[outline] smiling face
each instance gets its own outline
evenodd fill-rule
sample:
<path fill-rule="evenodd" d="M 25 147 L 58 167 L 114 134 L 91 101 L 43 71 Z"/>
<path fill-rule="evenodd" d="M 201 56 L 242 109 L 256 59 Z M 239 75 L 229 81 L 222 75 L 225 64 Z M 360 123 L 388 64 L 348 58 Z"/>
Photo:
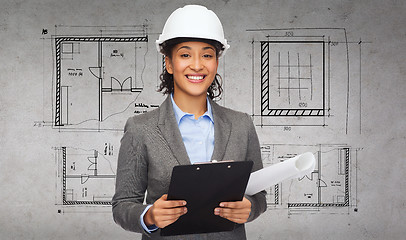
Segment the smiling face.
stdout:
<path fill-rule="evenodd" d="M 167 72 L 173 75 L 174 83 L 174 97 L 186 99 L 190 97 L 206 98 L 207 90 L 216 76 L 218 64 L 215 47 L 207 43 L 201 42 L 196 42 L 183 42 L 176 45 L 172 48 L 171 57 L 166 56 L 165 60 Z"/>

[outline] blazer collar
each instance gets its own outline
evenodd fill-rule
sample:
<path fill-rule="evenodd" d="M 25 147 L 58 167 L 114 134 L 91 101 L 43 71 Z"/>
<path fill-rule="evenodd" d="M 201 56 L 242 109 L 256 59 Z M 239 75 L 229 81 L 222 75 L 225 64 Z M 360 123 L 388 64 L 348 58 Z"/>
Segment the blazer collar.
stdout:
<path fill-rule="evenodd" d="M 170 96 L 168 96 L 165 101 L 161 105 L 159 114 L 158 127 L 169 146 L 173 154 L 177 160 L 181 165 L 186 165 L 191 164 L 184 145 L 181 135 L 180 131 L 177 124 Z M 228 143 L 231 131 L 231 124 L 228 120 L 224 113 L 223 108 L 209 98 L 212 109 L 214 124 L 214 135 L 215 140 L 214 148 L 211 160 L 222 160 Z"/>

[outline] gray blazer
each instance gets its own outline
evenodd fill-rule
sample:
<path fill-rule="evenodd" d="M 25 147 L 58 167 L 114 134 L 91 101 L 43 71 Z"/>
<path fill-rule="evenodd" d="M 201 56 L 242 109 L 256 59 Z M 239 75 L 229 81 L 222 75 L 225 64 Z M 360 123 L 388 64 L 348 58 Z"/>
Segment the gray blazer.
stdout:
<path fill-rule="evenodd" d="M 141 227 L 140 216 L 145 209 L 144 200 L 146 194 L 146 204 L 152 204 L 159 198 L 168 191 L 172 170 L 175 165 L 185 165 L 190 163 L 180 132 L 176 122 L 170 97 L 168 97 L 159 108 L 147 113 L 129 118 L 125 127 L 118 158 L 116 185 L 116 191 L 112 200 L 113 216 L 116 223 L 126 230 L 143 233 L 142 239 L 220 239 L 224 240 L 246 239 L 244 224 L 238 224 L 234 231 L 226 232 L 177 236 L 161 237 L 159 230 L 149 234 Z M 219 160 L 254 161 L 253 171 L 263 168 L 258 138 L 251 119 L 249 115 L 222 107 L 211 101 L 214 122 L 215 144 L 212 159 Z M 245 196 L 252 202 L 252 210 L 248 221 L 252 221 L 266 210 L 265 191 L 252 196 Z"/>

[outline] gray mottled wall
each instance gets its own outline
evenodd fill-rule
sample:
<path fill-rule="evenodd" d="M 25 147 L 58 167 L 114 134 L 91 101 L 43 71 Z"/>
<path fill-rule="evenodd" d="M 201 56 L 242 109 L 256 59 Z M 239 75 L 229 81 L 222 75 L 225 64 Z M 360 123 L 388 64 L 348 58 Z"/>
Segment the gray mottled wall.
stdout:
<path fill-rule="evenodd" d="M 256 126 L 261 144 L 274 146 L 342 144 L 352 149 L 350 204 L 344 208 L 346 213 L 332 209 L 294 213 L 283 205 L 269 207 L 267 212 L 255 221 L 247 225 L 248 239 L 403 239 L 406 232 L 404 225 L 406 221 L 405 201 L 406 189 L 404 175 L 406 171 L 405 77 L 406 35 L 405 1 L 396 0 L 328 1 L 317 0 L 293 1 L 238 1 L 234 0 L 214 1 L 100 1 L 2 0 L 0 10 L 0 150 L 0 239 L 140 239 L 139 235 L 122 230 L 113 222 L 109 207 L 75 206 L 61 206 L 60 163 L 56 152 L 63 146 L 103 151 L 104 143 L 110 143 L 115 147 L 110 157 L 113 167 L 122 131 L 86 131 L 74 129 L 62 130 L 54 126 L 55 54 L 52 39 L 59 34 L 82 35 L 96 26 L 100 28 L 142 25 L 150 40 L 139 48 L 142 54 L 135 58 L 145 65 L 134 74 L 142 80 L 144 88 L 137 101 L 153 105 L 162 102 L 162 96 L 154 92 L 160 67 L 160 60 L 154 48 L 154 42 L 160 32 L 167 17 L 175 9 L 187 3 L 200 3 L 215 11 L 223 23 L 226 37 L 230 42 L 231 48 L 220 64 L 220 71 L 225 81 L 225 95 L 220 104 L 255 115 L 258 108 L 260 68 L 259 41 L 267 40 L 267 35 L 291 32 L 298 35 L 312 34 L 330 36 L 339 42 L 337 47 L 332 45 L 328 56 L 331 61 L 329 93 L 332 114 L 324 118 L 326 126 L 301 127 L 290 123 L 291 119 L 282 119 L 280 126 Z M 123 126 L 129 114 L 114 119 L 119 126 Z M 263 120 L 254 115 L 254 123 Z M 114 107 L 105 106 L 108 111 Z"/>

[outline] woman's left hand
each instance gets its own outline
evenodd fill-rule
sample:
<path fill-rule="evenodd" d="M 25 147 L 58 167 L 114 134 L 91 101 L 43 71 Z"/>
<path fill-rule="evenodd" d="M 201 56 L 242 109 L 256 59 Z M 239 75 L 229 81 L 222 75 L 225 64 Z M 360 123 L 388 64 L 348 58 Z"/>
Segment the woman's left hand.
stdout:
<path fill-rule="evenodd" d="M 218 215 L 231 221 L 237 223 L 241 224 L 247 222 L 249 216 L 251 211 L 251 203 L 248 199 L 244 197 L 242 201 L 230 202 L 224 202 L 220 203 L 220 207 L 215 208 L 214 213 L 216 215 Z"/>

